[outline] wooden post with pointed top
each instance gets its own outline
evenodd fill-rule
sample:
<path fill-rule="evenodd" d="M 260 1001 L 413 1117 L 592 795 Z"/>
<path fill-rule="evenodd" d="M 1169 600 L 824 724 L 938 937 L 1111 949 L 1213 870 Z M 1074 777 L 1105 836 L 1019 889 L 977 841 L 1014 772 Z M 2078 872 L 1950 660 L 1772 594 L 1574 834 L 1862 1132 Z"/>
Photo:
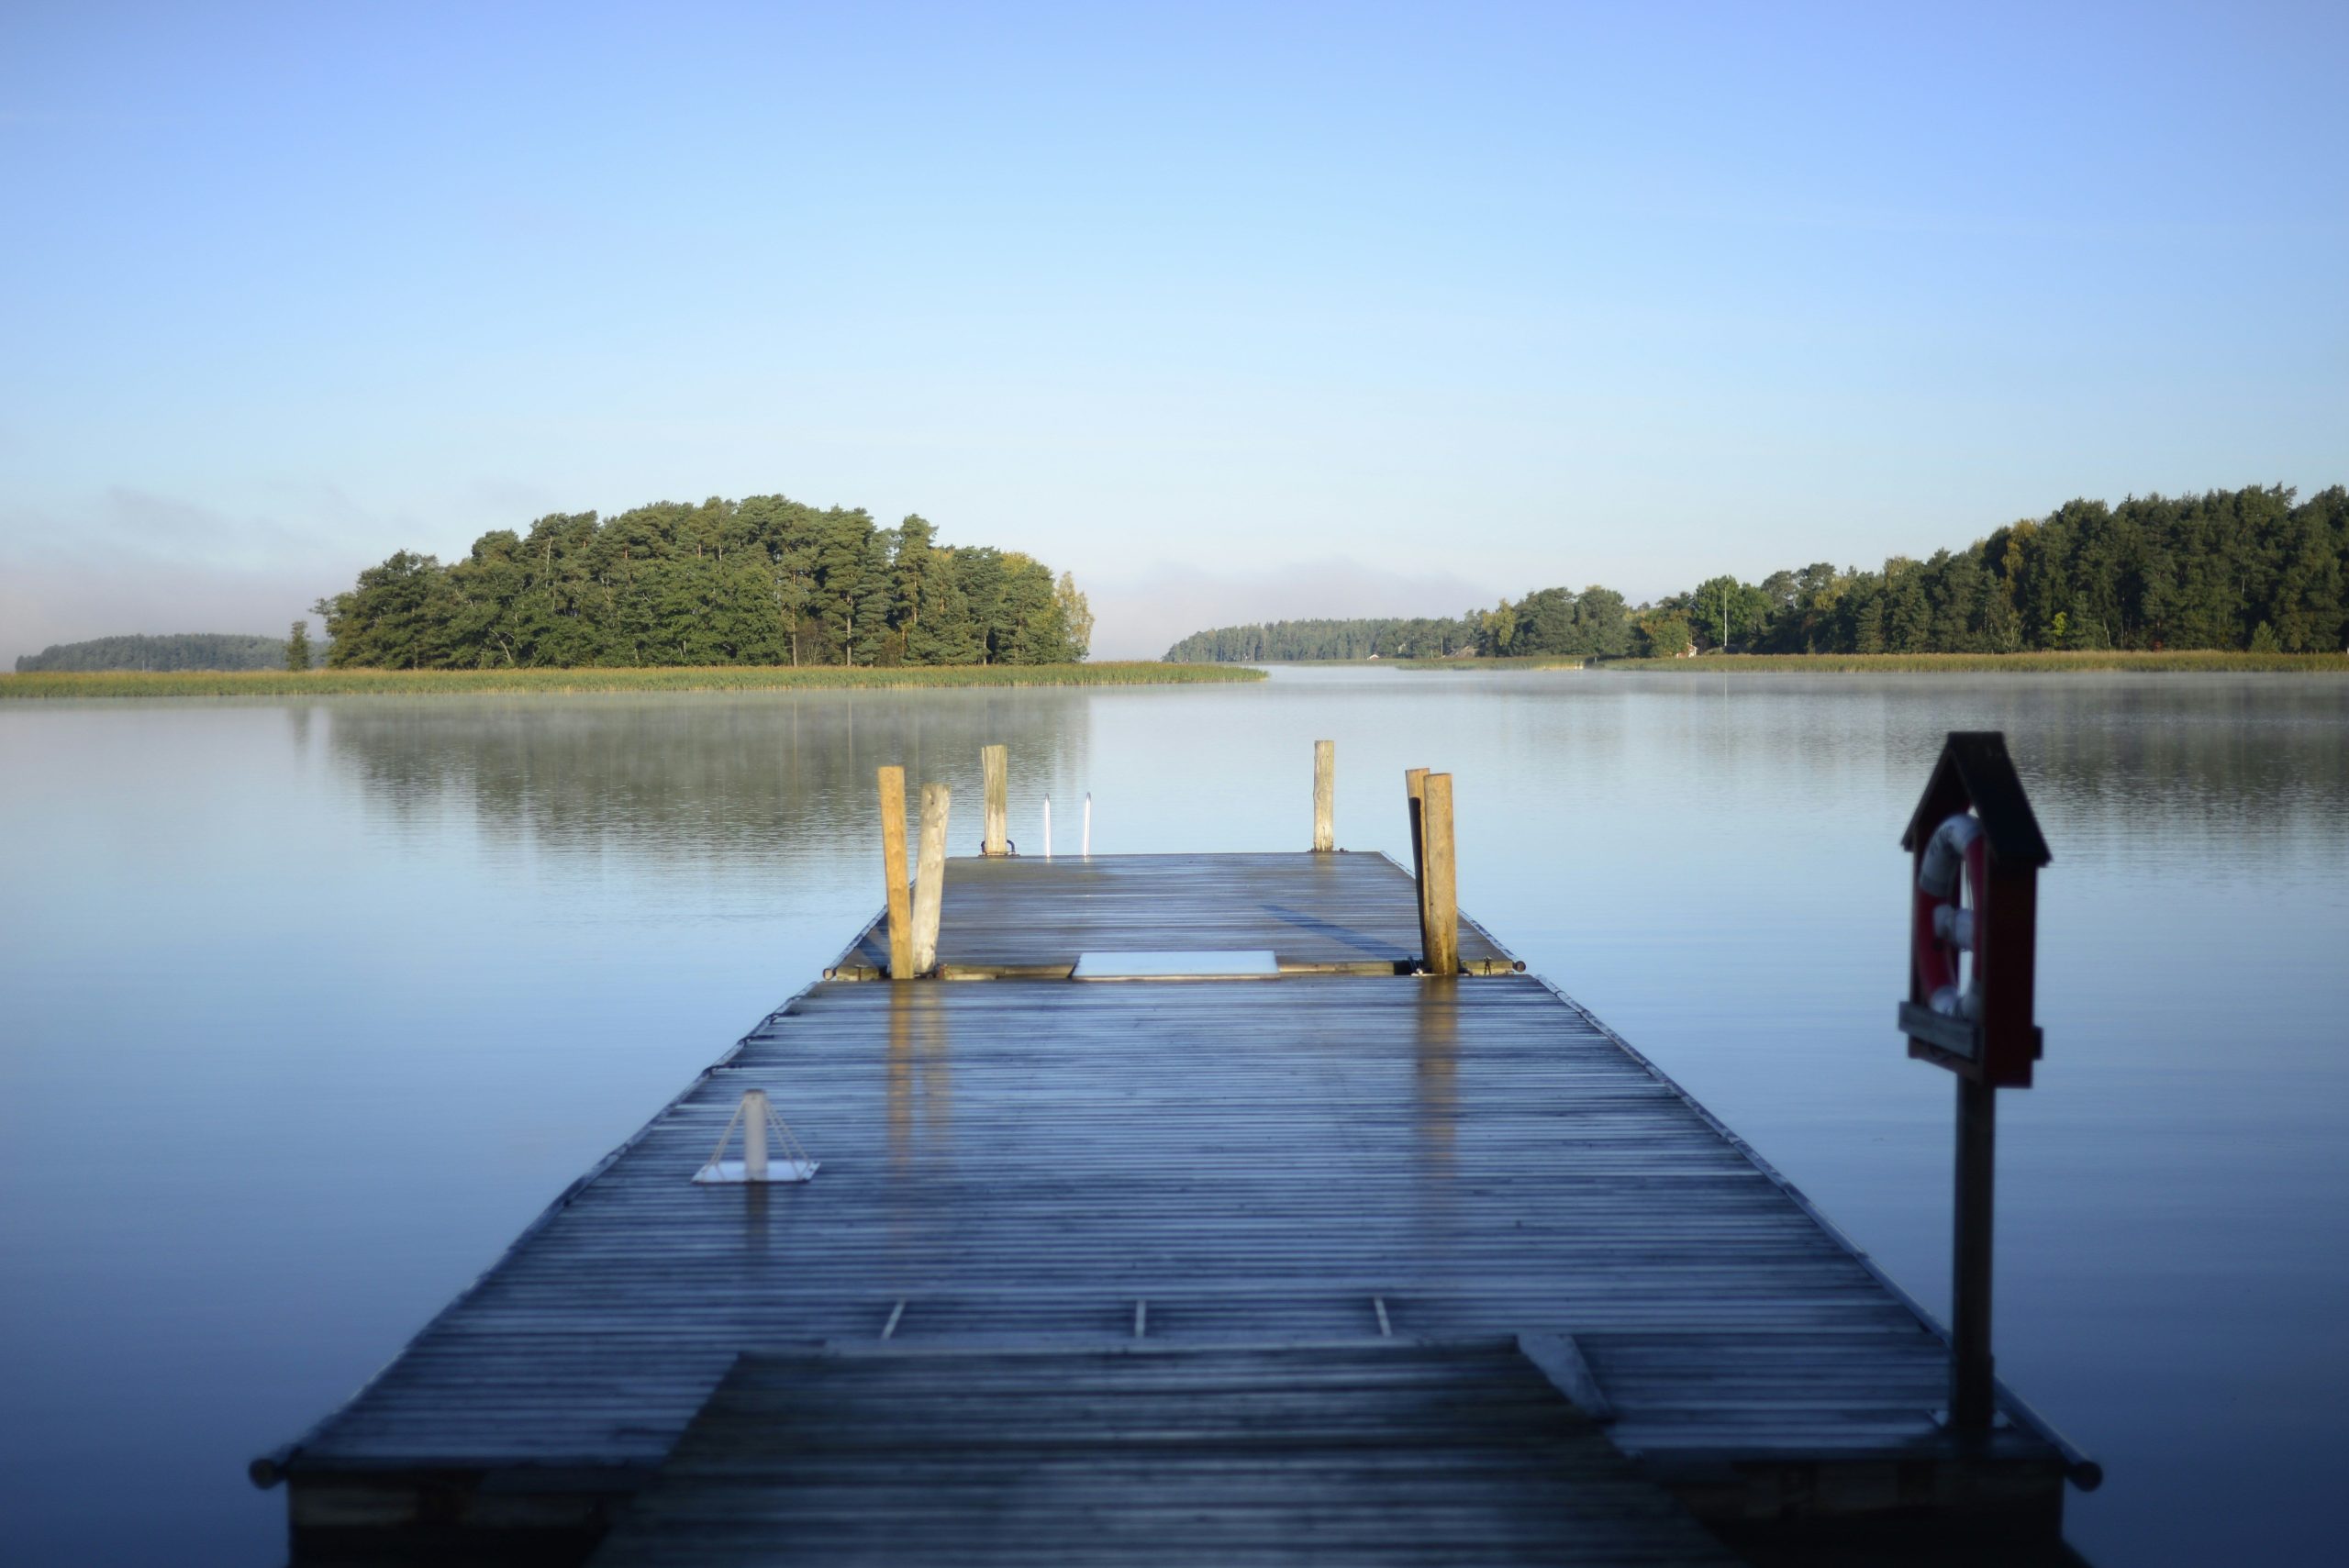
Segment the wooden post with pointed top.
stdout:
<path fill-rule="evenodd" d="M 885 867 L 885 916 L 888 931 L 889 971 L 893 981 L 913 977 L 913 933 L 909 917 L 906 835 L 907 825 L 904 769 L 898 766 L 884 766 L 877 771 Z"/>
<path fill-rule="evenodd" d="M 1323 740 L 1315 741 L 1314 808 L 1313 850 L 1317 852 L 1334 851 L 1334 740 Z"/>
<path fill-rule="evenodd" d="M 934 783 L 923 784 L 920 798 L 920 820 L 913 904 L 912 973 L 925 976 L 936 969 L 942 903 L 943 865 L 946 855 L 951 794 L 948 785 Z"/>
<path fill-rule="evenodd" d="M 1430 937 L 1428 909 L 1424 835 L 1424 805 L 1425 784 L 1430 770 L 1422 767 L 1406 770 L 1407 809 L 1411 852 L 1415 897 L 1417 901 L 1420 940 L 1420 955 L 1426 955 Z"/>
<path fill-rule="evenodd" d="M 984 830 L 983 853 L 990 858 L 1008 854 L 1008 751 L 1003 744 L 982 747 L 984 797 Z"/>
<path fill-rule="evenodd" d="M 1439 977 L 1453 977 L 1459 971 L 1458 919 L 1456 899 L 1456 864 L 1453 841 L 1453 778 L 1449 773 L 1431 773 L 1425 778 L 1422 808 L 1424 851 L 1424 915 L 1427 924 L 1426 957 L 1428 973 Z"/>

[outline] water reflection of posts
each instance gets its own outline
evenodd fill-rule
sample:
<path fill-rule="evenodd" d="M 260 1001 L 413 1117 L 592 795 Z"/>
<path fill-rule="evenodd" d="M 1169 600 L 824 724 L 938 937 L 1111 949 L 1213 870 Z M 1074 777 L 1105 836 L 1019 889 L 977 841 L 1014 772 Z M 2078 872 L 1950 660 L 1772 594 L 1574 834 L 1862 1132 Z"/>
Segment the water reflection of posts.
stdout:
<path fill-rule="evenodd" d="M 890 988 L 888 1052 L 885 1069 L 885 1122 L 892 1164 L 902 1170 L 911 1165 L 917 1152 L 916 1121 L 918 1109 L 932 1153 L 942 1150 L 952 1130 L 952 1073 L 945 1013 L 946 1001 L 941 989 L 925 986 Z"/>
<path fill-rule="evenodd" d="M 1453 1161 L 1457 1105 L 1458 993 L 1455 987 L 1420 988 L 1417 1015 L 1415 1077 L 1418 1129 L 1424 1158 L 1435 1175 L 1449 1175 Z"/>
<path fill-rule="evenodd" d="M 1313 850 L 1317 852 L 1334 851 L 1334 741 L 1323 740 L 1315 741 L 1315 767 L 1313 798 L 1314 811 Z"/>
<path fill-rule="evenodd" d="M 877 771 L 885 867 L 885 917 L 888 929 L 889 973 L 893 980 L 907 980 L 915 976 L 914 937 L 907 904 L 905 784 L 903 768 L 888 765 Z"/>
<path fill-rule="evenodd" d="M 984 829 L 983 854 L 989 857 L 1000 857 L 1008 853 L 1008 753 L 1005 745 L 996 744 L 982 747 L 982 763 L 984 792 Z"/>
<path fill-rule="evenodd" d="M 912 973 L 927 976 L 936 969 L 942 906 L 943 865 L 946 854 L 951 793 L 946 784 L 933 783 L 923 785 L 920 801 L 920 823 L 913 906 Z"/>
<path fill-rule="evenodd" d="M 901 1169 L 909 1162 L 911 1151 L 912 1092 L 911 1080 L 911 1020 L 915 994 L 911 988 L 889 987 L 888 1051 L 885 1073 L 885 1122 L 892 1164 Z"/>

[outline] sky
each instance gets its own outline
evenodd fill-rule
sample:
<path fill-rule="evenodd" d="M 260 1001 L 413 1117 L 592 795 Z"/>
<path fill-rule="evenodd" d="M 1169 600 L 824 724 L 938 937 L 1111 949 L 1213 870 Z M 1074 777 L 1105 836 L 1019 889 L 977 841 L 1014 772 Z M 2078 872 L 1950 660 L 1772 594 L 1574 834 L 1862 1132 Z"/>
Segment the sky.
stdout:
<path fill-rule="evenodd" d="M 562 512 L 759 493 L 930 517 L 944 539 L 1018 548 L 1074 573 L 1097 610 L 1096 656 L 1151 656 L 1197 626 L 1290 615 L 1448 614 L 1540 585 L 1606 583 L 1642 600 L 1715 574 L 1930 553 L 2074 497 L 2349 482 L 2349 6 L 1424 6 L 133 7 L 7 0 L 0 35 L 0 665 L 52 641 L 128 631 L 272 631 L 397 548 L 460 555 L 480 532 Z"/>

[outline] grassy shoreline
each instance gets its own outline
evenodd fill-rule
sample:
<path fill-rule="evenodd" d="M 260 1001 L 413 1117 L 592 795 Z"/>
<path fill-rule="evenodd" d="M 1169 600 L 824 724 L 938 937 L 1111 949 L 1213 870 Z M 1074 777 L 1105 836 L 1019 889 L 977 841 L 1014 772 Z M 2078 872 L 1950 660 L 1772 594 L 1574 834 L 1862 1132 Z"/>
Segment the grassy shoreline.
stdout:
<path fill-rule="evenodd" d="M 1686 659 L 1630 659 L 1604 661 L 1598 668 L 1636 671 L 1689 671 L 1753 673 L 2349 673 L 2349 653 L 2297 654 L 2219 651 L 2049 651 L 2000 654 L 1909 654 L 1714 655 Z"/>
<path fill-rule="evenodd" d="M 1572 670 L 1687 673 L 2349 673 L 2349 653 L 2266 653 L 2229 651 L 2024 652 L 2007 654 L 1913 654 L 1706 655 L 1684 659 L 1546 657 L 1378 661 L 1405 670 L 1527 672 Z"/>
<path fill-rule="evenodd" d="M 1228 684 L 1263 681 L 1263 670 L 1236 665 L 1174 665 L 1146 661 L 1055 665 L 903 666 L 886 668 L 688 667 L 391 671 L 365 668 L 307 671 L 32 673 L 0 677 L 0 700 L 73 700 L 114 698 L 533 694 L 740 692 Z"/>

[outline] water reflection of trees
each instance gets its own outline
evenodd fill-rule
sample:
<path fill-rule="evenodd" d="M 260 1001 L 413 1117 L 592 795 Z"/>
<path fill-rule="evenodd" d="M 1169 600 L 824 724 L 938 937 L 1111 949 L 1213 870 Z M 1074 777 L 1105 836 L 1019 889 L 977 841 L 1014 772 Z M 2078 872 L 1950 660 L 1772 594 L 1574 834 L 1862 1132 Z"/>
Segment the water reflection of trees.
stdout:
<path fill-rule="evenodd" d="M 329 748 L 336 767 L 362 785 L 370 812 L 398 828 L 439 827 L 454 809 L 468 809 L 480 830 L 503 843 L 554 851 L 618 851 L 665 862 L 740 855 L 763 860 L 831 854 L 870 837 L 875 819 L 874 769 L 901 763 L 911 783 L 941 779 L 955 789 L 955 847 L 978 835 L 979 746 L 998 741 L 1010 747 L 1015 836 L 1048 791 L 1084 786 L 1087 730 L 1082 693 L 951 694 L 796 694 L 656 699 L 440 699 L 420 704 L 348 703 L 332 706 Z"/>
<path fill-rule="evenodd" d="M 2201 679 L 2169 676 L 2130 681 L 2086 680 L 2052 684 L 2034 691 L 1969 690 L 1965 723 L 1933 725 L 1927 703 L 1907 705 L 1915 717 L 1896 756 L 1932 755 L 1947 728 L 2004 728 L 2046 814 L 2126 828 L 2142 826 L 2177 835 L 2222 835 L 2242 841 L 2273 840 L 2316 828 L 2338 834 L 2349 811 L 2349 684 L 2326 678 Z"/>
<path fill-rule="evenodd" d="M 1717 810 L 1732 798 L 1739 817 L 1770 809 L 1772 802 L 1903 800 L 1921 784 L 1949 729 L 2004 729 L 2043 817 L 2105 829 L 2226 838 L 2254 851 L 2320 833 L 2337 841 L 2349 828 L 2349 683 L 2328 677 L 2096 676 L 2056 679 L 1990 675 L 1974 679 L 1643 673 L 1585 679 L 1567 700 L 1511 700 L 1490 728 L 1510 755 L 1504 771 L 1575 782 L 1600 798 L 1586 809 L 1606 812 L 1609 794 L 1667 806 L 1686 794 L 1689 809 Z"/>
<path fill-rule="evenodd" d="M 2050 828 L 2228 840 L 2243 856 L 2294 852 L 2313 833 L 2337 845 L 2349 831 L 2349 683 L 2322 677 L 1802 677 L 1645 673 L 1439 681 L 1377 693 L 1380 728 L 1420 738 L 1475 782 L 1495 820 L 1548 821 L 1565 799 L 1579 828 L 1618 832 L 1719 814 L 1765 821 L 1820 807 L 1898 814 L 1951 728 L 2005 728 Z M 998 740 L 1011 748 L 1014 838 L 1033 833 L 1042 795 L 1060 798 L 1063 848 L 1075 833 L 1074 798 L 1090 785 L 1093 693 L 1042 690 L 349 701 L 288 709 L 292 723 L 322 729 L 337 773 L 358 781 L 372 821 L 419 831 L 469 817 L 494 846 L 635 856 L 678 868 L 852 857 L 872 841 L 874 768 L 902 762 L 912 783 L 941 778 L 956 791 L 952 850 L 969 853 L 978 836 L 979 746 Z M 1351 695 L 1329 710 L 1230 730 L 1231 748 L 1306 742 L 1315 727 L 1345 717 Z M 1366 821 L 1378 785 L 1359 746 L 1341 759 L 1342 820 Z M 1192 714 L 1165 765 L 1211 774 L 1223 762 Z"/>

